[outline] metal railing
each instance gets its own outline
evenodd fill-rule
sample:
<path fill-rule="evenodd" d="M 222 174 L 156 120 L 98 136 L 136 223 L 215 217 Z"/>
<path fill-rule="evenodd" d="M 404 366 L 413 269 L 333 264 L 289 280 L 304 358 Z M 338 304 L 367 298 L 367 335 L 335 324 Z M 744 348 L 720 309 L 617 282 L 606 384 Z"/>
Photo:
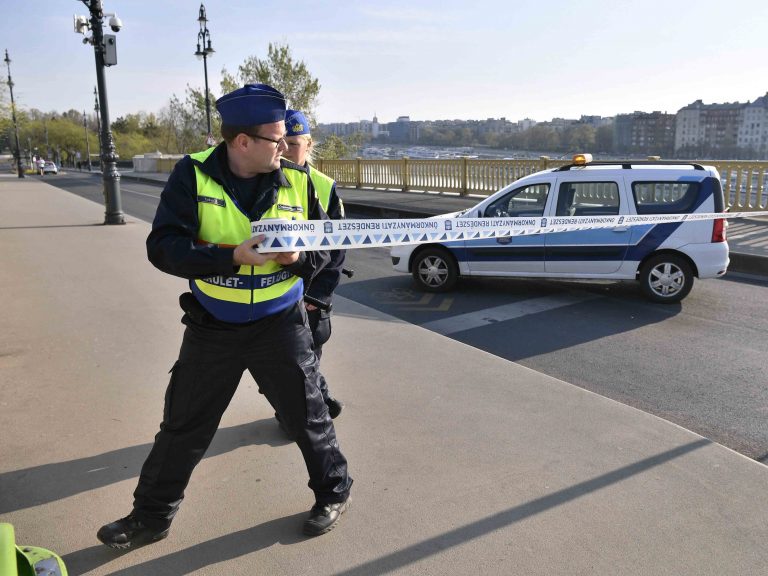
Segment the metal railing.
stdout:
<path fill-rule="evenodd" d="M 469 195 L 488 196 L 517 179 L 535 172 L 564 165 L 566 161 L 541 157 L 537 159 L 496 160 L 468 158 L 446 159 L 413 159 L 405 158 L 389 160 L 376 159 L 332 160 L 318 160 L 316 164 L 318 169 L 334 179 L 340 186 L 408 191 L 412 190 L 454 193 L 464 196 Z M 741 161 L 697 160 L 695 163 L 715 166 L 720 173 L 726 204 L 733 211 L 755 211 L 768 209 L 768 161 Z"/>

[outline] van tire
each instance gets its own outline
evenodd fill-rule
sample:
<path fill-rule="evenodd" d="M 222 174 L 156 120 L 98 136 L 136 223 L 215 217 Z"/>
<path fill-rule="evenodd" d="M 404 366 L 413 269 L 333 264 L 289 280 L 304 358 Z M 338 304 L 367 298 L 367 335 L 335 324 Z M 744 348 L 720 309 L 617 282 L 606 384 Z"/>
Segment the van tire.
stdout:
<path fill-rule="evenodd" d="M 652 257 L 641 266 L 638 279 L 644 295 L 652 301 L 659 303 L 675 303 L 679 302 L 688 295 L 692 288 L 694 280 L 694 276 L 690 264 L 683 258 L 674 254 L 661 254 Z"/>
<path fill-rule="evenodd" d="M 435 247 L 429 247 L 417 253 L 413 260 L 412 267 L 412 275 L 418 288 L 424 291 L 437 293 L 450 291 L 455 285 L 458 279 L 458 267 L 452 255 L 446 249 Z"/>

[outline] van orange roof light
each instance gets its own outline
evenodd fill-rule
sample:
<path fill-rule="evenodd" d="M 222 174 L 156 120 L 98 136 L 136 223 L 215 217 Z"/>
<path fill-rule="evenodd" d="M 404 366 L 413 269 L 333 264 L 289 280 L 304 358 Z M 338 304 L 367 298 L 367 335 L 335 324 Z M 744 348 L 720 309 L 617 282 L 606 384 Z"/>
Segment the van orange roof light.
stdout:
<path fill-rule="evenodd" d="M 590 163 L 594 160 L 591 154 L 575 154 L 572 159 L 572 163 L 575 165 L 582 165 Z"/>

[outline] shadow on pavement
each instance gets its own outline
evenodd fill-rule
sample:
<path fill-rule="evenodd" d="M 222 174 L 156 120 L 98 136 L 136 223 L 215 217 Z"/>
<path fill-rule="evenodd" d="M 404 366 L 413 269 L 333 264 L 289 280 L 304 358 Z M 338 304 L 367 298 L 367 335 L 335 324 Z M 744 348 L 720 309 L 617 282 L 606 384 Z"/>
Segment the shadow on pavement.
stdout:
<path fill-rule="evenodd" d="M 55 501 L 132 478 L 137 478 L 144 460 L 153 444 L 147 443 L 70 461 L 53 463 L 0 474 L 0 514 L 7 513 Z M 219 429 L 204 458 L 216 456 L 249 445 L 266 444 L 272 446 L 281 446 L 290 444 L 278 427 L 274 419 L 264 419 L 255 422 Z"/>
<path fill-rule="evenodd" d="M 617 483 L 712 444 L 708 439 L 699 439 L 550 494 L 420 542 L 398 551 L 338 573 L 335 576 L 366 576 L 386 574 L 413 564 L 450 548 L 478 538 Z M 306 514 L 302 513 L 266 522 L 257 526 L 230 534 L 130 567 L 111 572 L 109 576 L 142 576 L 149 575 L 178 576 L 221 562 L 240 557 L 276 544 L 293 544 L 305 539 L 300 533 L 300 523 Z M 63 560 L 73 573 L 84 573 L 107 563 L 125 554 L 100 546 L 95 546 L 63 556 Z"/>
<path fill-rule="evenodd" d="M 513 524 L 619 482 L 697 450 L 713 443 L 706 439 L 700 439 L 645 459 L 534 500 L 514 507 L 432 538 L 417 543 L 398 551 L 338 573 L 335 576 L 369 576 L 389 573 L 415 563 L 452 547 L 457 546 Z"/>
<path fill-rule="evenodd" d="M 229 560 L 271 547 L 276 544 L 290 545 L 307 539 L 301 533 L 301 526 L 307 512 L 297 514 L 272 520 L 259 525 L 210 540 L 182 550 L 129 567 L 110 572 L 110 576 L 146 576 L 151 575 L 180 576 L 208 566 Z M 93 570 L 126 554 L 106 547 L 101 544 L 68 554 L 62 558 L 71 574 L 81 574 Z M 254 567 L 253 574 L 261 573 L 261 568 Z"/>

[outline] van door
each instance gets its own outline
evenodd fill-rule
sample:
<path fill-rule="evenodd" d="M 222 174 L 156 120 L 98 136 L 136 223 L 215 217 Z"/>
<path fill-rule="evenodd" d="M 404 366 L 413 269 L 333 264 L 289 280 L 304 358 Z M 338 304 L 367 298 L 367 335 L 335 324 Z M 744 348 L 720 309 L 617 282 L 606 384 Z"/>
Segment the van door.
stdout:
<path fill-rule="evenodd" d="M 544 234 L 473 240 L 465 241 L 465 251 L 470 275 L 509 275 L 544 272 Z M 538 217 L 543 216 L 551 186 L 549 182 L 540 182 L 525 185 L 511 190 L 488 204 L 480 218 Z"/>
<path fill-rule="evenodd" d="M 559 233 L 550 233 L 545 235 L 545 270 L 548 274 L 579 275 L 608 274 L 618 271 L 625 257 L 631 234 L 628 226 L 619 227 Z M 622 202 L 621 189 L 624 185 L 622 180 L 610 180 L 570 178 L 565 175 L 557 181 L 557 189 L 554 193 L 553 202 L 555 209 L 554 216 L 595 216 L 616 215 L 627 212 Z"/>

